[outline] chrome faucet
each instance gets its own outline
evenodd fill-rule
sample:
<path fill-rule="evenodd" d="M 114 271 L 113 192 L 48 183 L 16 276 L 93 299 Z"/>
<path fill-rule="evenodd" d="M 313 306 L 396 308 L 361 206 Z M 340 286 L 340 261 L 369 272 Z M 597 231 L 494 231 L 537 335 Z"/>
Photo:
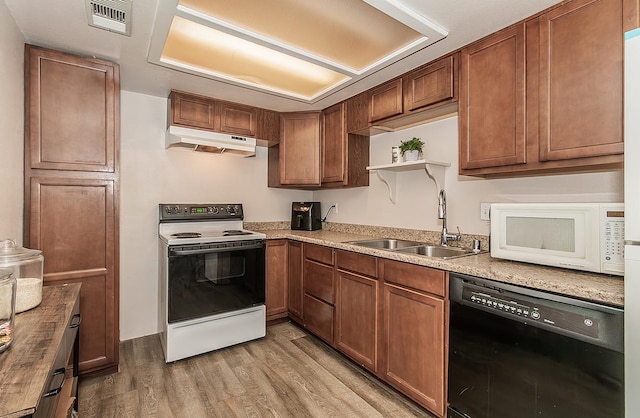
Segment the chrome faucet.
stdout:
<path fill-rule="evenodd" d="M 459 227 L 458 230 L 458 234 L 450 234 L 447 232 L 446 219 L 447 218 L 446 211 L 446 195 L 444 189 L 441 189 L 439 193 L 438 204 L 438 218 L 443 220 L 443 224 L 441 236 L 441 246 L 447 246 L 449 241 L 458 241 L 461 237 Z"/>

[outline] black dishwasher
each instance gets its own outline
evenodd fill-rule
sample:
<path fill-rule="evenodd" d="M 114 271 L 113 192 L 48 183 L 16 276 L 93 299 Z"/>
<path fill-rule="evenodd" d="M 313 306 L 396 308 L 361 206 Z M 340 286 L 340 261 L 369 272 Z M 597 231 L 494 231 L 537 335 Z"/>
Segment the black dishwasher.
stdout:
<path fill-rule="evenodd" d="M 450 330 L 448 390 L 448 418 L 526 418 L 530 417 L 565 418 L 624 418 L 623 310 L 615 308 L 558 295 L 454 273 L 450 277 Z"/>

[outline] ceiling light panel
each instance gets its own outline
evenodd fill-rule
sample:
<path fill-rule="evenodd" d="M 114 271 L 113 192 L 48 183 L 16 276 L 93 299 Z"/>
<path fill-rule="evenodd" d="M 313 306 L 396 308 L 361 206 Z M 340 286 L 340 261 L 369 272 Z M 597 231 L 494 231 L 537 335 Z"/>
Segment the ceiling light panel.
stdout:
<path fill-rule="evenodd" d="M 350 69 L 353 73 L 358 73 L 402 49 L 412 45 L 424 38 L 423 34 L 391 17 L 361 0 L 332 0 L 312 1 L 290 0 L 236 0 L 232 1 L 180 0 L 179 5 L 183 10 L 190 9 L 200 13 L 231 24 L 236 27 L 247 29 L 264 37 Z"/>
<path fill-rule="evenodd" d="M 161 61 L 168 64 L 256 87 L 309 100 L 349 80 L 348 76 L 226 33 L 179 17 L 174 17 L 161 56 Z"/>

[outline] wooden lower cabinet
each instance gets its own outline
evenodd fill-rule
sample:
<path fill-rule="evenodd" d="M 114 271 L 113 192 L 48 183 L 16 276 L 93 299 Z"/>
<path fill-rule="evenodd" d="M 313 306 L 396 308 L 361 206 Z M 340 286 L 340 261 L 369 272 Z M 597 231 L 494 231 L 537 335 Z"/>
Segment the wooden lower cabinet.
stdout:
<path fill-rule="evenodd" d="M 30 178 L 28 216 L 28 247 L 42 249 L 44 259 L 44 285 L 54 285 L 68 283 L 82 283 L 80 295 L 82 320 L 80 332 L 80 345 L 79 366 L 82 373 L 116 371 L 119 358 L 119 331 L 118 264 L 117 210 L 115 190 L 117 186 L 113 180 L 90 179 L 42 176 Z"/>
<path fill-rule="evenodd" d="M 309 330 L 330 344 L 333 344 L 334 324 L 334 306 L 310 295 L 306 293 L 304 295 L 304 326 Z"/>
<path fill-rule="evenodd" d="M 288 248 L 288 273 L 287 294 L 289 316 L 293 319 L 301 322 L 303 315 L 303 281 L 302 270 L 303 262 L 302 243 L 293 241 L 289 241 L 287 246 Z"/>
<path fill-rule="evenodd" d="M 445 416 L 445 382 L 445 303 L 443 299 L 421 292 L 386 282 L 383 286 L 383 319 L 381 339 L 382 353 L 382 378 L 414 400 L 440 416 Z"/>
<path fill-rule="evenodd" d="M 290 318 L 434 414 L 444 418 L 446 405 L 446 368 L 448 279 L 445 271 L 356 253 L 313 244 L 289 241 L 288 280 L 288 310 Z"/>
<path fill-rule="evenodd" d="M 377 343 L 378 337 L 378 309 L 379 305 L 378 296 L 378 280 L 351 273 L 337 270 L 336 328 L 335 339 L 336 348 L 344 353 L 369 370 L 376 372 L 378 355 Z"/>
<path fill-rule="evenodd" d="M 268 321 L 281 318 L 286 317 L 288 308 L 287 299 L 288 288 L 287 283 L 288 264 L 287 251 L 287 240 L 268 240 L 266 246 L 266 313 Z"/>
<path fill-rule="evenodd" d="M 330 344 L 334 342 L 334 321 L 335 287 L 333 263 L 333 252 L 332 248 L 304 243 L 303 248 L 304 257 L 303 262 L 303 286 L 304 296 L 303 308 L 303 320 L 304 326 Z"/>

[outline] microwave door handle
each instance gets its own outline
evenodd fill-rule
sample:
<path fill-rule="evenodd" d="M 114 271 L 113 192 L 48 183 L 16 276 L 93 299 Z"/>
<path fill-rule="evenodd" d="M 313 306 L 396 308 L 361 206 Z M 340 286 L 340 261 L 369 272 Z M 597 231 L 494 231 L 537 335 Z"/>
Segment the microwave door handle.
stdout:
<path fill-rule="evenodd" d="M 185 256 L 203 254 L 207 254 L 225 252 L 230 252 L 235 251 L 256 249 L 263 248 L 264 244 L 260 243 L 255 245 L 234 247 L 213 248 L 209 248 L 189 250 L 170 250 L 169 256 Z"/>

